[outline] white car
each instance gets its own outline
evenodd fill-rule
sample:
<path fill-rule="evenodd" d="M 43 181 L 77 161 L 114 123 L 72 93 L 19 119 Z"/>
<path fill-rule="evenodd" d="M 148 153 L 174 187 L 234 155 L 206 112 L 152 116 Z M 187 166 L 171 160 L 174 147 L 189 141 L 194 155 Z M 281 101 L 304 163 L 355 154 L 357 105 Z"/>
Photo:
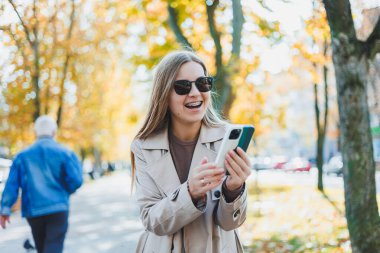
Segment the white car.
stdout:
<path fill-rule="evenodd" d="M 255 171 L 262 170 L 266 170 L 273 169 L 273 165 L 271 157 L 267 156 L 259 156 L 257 157 L 250 157 L 250 159 L 252 166 L 252 170 L 257 170 Z"/>
<path fill-rule="evenodd" d="M 1 183 L 5 182 L 8 176 L 9 172 L 9 170 L 12 164 L 12 160 L 3 158 L 0 158 L 0 183 Z"/>
<path fill-rule="evenodd" d="M 343 164 L 342 157 L 339 155 L 335 156 L 333 156 L 329 161 L 328 163 L 323 166 L 323 170 L 327 175 L 332 174 L 334 174 L 338 176 L 342 176 L 343 172 Z"/>

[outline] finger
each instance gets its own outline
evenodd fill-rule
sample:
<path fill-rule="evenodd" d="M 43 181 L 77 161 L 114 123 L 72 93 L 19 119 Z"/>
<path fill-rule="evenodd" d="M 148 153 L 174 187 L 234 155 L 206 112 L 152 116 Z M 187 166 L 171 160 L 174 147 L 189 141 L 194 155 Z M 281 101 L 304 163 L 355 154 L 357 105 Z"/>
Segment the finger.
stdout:
<path fill-rule="evenodd" d="M 224 170 L 223 168 L 214 167 L 210 169 L 206 169 L 200 172 L 196 177 L 198 177 L 200 179 L 207 177 L 217 176 L 219 175 L 223 175 L 225 171 Z"/>
<path fill-rule="evenodd" d="M 204 185 L 205 184 L 209 184 L 220 180 L 224 178 L 225 174 L 224 176 L 224 173 L 219 175 L 209 177 L 205 177 L 203 180 Z"/>
<path fill-rule="evenodd" d="M 229 164 L 234 171 L 235 171 L 237 176 L 243 179 L 245 179 L 245 173 L 241 167 L 236 163 L 230 155 L 229 152 L 226 156 L 226 159 Z"/>
<path fill-rule="evenodd" d="M 239 177 L 237 173 L 235 171 L 231 166 L 227 160 L 226 158 L 225 162 L 225 166 L 229 173 L 232 177 Z"/>
<path fill-rule="evenodd" d="M 215 188 L 220 185 L 223 181 L 223 178 L 221 178 L 221 179 L 208 184 L 204 185 L 201 190 L 203 194 L 205 194 L 209 191 Z"/>
<path fill-rule="evenodd" d="M 201 173 L 201 172 L 209 169 L 212 170 L 217 168 L 215 164 L 213 163 L 204 163 L 206 164 L 202 164 L 196 168 L 196 170 L 197 174 Z"/>
<path fill-rule="evenodd" d="M 202 165 L 207 163 L 208 162 L 208 158 L 206 157 L 204 157 L 201 161 L 200 165 L 201 164 Z"/>
<path fill-rule="evenodd" d="M 244 160 L 247 165 L 249 165 L 250 168 L 252 165 L 247 154 L 242 148 L 238 147 L 237 150 L 238 155 Z"/>
<path fill-rule="evenodd" d="M 249 163 L 246 162 L 240 155 L 233 151 L 229 151 L 228 153 L 233 160 L 240 166 L 238 167 L 244 168 L 248 167 Z M 245 155 L 244 151 L 243 153 L 243 157 Z"/>
<path fill-rule="evenodd" d="M 233 151 L 230 151 L 228 154 L 236 164 L 242 170 L 244 174 L 249 175 L 250 171 L 250 169 L 249 164 L 248 164 L 237 154 Z"/>

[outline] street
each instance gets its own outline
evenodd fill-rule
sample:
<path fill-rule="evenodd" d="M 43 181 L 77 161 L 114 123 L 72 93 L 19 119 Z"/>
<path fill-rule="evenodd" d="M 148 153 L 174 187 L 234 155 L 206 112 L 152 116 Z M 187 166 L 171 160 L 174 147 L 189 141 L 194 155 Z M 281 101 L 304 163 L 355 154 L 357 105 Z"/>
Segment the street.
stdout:
<path fill-rule="evenodd" d="M 96 180 L 87 182 L 78 192 L 74 194 L 71 200 L 70 224 L 69 229 L 65 243 L 65 253 L 125 253 L 134 252 L 138 238 L 143 230 L 143 228 L 138 217 L 138 209 L 133 199 L 130 195 L 130 177 L 126 171 L 119 171 L 109 176 L 103 177 Z M 32 241 L 32 237 L 28 226 L 25 220 L 20 218 L 20 213 L 18 212 L 11 215 L 11 221 L 6 230 L 0 230 L 0 246 L 1 252 L 10 253 L 20 253 L 25 252 L 22 246 L 24 240 L 28 238 Z M 317 175 L 315 169 L 310 173 L 286 173 L 278 171 L 265 171 L 253 172 L 249 180 L 249 184 L 253 184 L 257 176 L 259 184 L 290 185 L 316 185 Z M 330 176 L 324 176 L 324 186 L 327 187 L 339 188 L 343 187 L 343 182 L 342 177 Z M 376 175 L 377 181 L 377 192 L 380 193 L 380 174 L 378 171 Z"/>
<path fill-rule="evenodd" d="M 143 229 L 138 216 L 138 209 L 130 194 L 130 177 L 126 171 L 115 172 L 112 176 L 99 178 L 98 180 L 88 182 L 76 193 L 71 197 L 71 206 L 69 222 L 69 230 L 65 242 L 65 253 L 125 253 L 134 252 L 137 240 Z M 11 221 L 6 230 L 0 230 L 0 251 L 6 253 L 20 253 L 25 252 L 22 245 L 25 239 L 29 238 L 33 242 L 31 233 L 25 219 L 21 219 L 19 211 L 11 216 Z"/>

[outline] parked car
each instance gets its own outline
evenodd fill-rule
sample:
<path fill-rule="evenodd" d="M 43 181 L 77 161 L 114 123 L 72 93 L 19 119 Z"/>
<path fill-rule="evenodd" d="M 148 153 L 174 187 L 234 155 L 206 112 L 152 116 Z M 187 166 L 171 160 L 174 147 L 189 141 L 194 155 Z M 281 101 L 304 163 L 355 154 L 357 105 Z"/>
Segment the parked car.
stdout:
<path fill-rule="evenodd" d="M 9 170 L 12 164 L 12 160 L 3 158 L 0 158 L 0 183 L 1 183 L 5 182 L 8 176 L 9 172 Z"/>
<path fill-rule="evenodd" d="M 341 176 L 343 173 L 343 164 L 342 157 L 341 155 L 332 156 L 328 163 L 323 166 L 323 170 L 327 175 L 334 174 L 338 176 Z"/>
<path fill-rule="evenodd" d="M 252 165 L 252 169 L 255 170 L 264 170 L 273 169 L 273 165 L 271 157 L 265 156 L 259 156 L 257 157 L 252 157 L 250 158 Z"/>
<path fill-rule="evenodd" d="M 273 168 L 277 170 L 284 169 L 284 167 L 289 160 L 288 159 L 286 156 L 273 156 L 272 158 L 273 164 Z"/>
<path fill-rule="evenodd" d="M 309 172 L 312 166 L 310 162 L 306 159 L 302 157 L 295 157 L 285 164 L 283 169 L 286 171 L 301 172 Z"/>

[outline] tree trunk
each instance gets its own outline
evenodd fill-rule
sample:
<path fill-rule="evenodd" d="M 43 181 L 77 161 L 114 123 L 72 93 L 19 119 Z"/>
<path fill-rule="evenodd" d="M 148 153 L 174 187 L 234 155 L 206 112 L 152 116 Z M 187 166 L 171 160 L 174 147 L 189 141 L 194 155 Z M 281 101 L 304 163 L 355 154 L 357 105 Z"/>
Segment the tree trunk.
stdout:
<path fill-rule="evenodd" d="M 317 188 L 322 192 L 324 191 L 323 182 L 323 175 L 324 153 L 324 147 L 327 130 L 329 105 L 328 98 L 328 84 L 327 77 L 328 69 L 326 65 L 323 65 L 324 95 L 324 115 L 323 122 L 320 121 L 320 113 L 318 99 L 318 89 L 317 84 L 314 84 L 315 106 L 316 117 L 317 133 L 317 153 L 316 162 L 318 170 L 318 183 Z M 324 57 L 328 56 L 327 55 L 328 47 L 327 41 L 325 38 L 323 52 Z"/>
<path fill-rule="evenodd" d="M 323 192 L 323 163 L 323 157 L 324 135 L 320 120 L 320 114 L 318 98 L 318 85 L 316 82 L 314 85 L 314 103 L 316 117 L 317 137 L 317 150 L 316 163 L 318 170 L 318 190 L 322 191 Z"/>
<path fill-rule="evenodd" d="M 223 62 L 223 49 L 221 43 L 221 35 L 216 26 L 215 21 L 215 10 L 219 3 L 219 0 L 215 0 L 211 5 L 206 4 L 207 19 L 210 33 L 215 45 L 215 62 L 217 71 L 216 76 L 216 90 L 218 95 L 216 99 L 216 107 L 218 111 L 223 113 L 223 115 L 228 116 L 232 103 L 235 97 L 232 88 L 231 75 L 239 70 L 239 65 L 241 42 L 241 34 L 244 21 L 244 17 L 241 2 L 240 0 L 233 0 L 232 4 L 233 12 L 233 18 L 232 22 L 233 30 L 233 37 L 231 55 L 230 60 L 226 66 Z"/>
<path fill-rule="evenodd" d="M 337 86 L 342 148 L 343 161 L 344 165 L 343 169 L 346 215 L 353 253 L 365 253 L 380 252 L 380 221 L 376 197 L 375 174 L 375 166 L 373 154 L 372 138 L 370 128 L 366 89 L 368 70 L 368 46 L 356 39 L 349 0 L 324 0 L 331 33 L 333 56 Z"/>
<path fill-rule="evenodd" d="M 373 158 L 373 150 L 366 93 L 365 73 L 360 73 L 359 69 L 367 70 L 367 66 L 366 59 L 360 58 L 356 56 L 349 56 L 348 58 L 342 57 L 335 57 L 334 62 L 337 82 L 339 111 L 340 118 L 342 149 L 344 168 L 343 168 L 345 192 L 346 216 L 352 244 L 353 253 L 380 252 L 380 222 L 376 198 L 375 175 L 375 164 Z"/>
<path fill-rule="evenodd" d="M 241 37 L 244 20 L 243 10 L 240 0 L 232 0 L 233 17 L 232 24 L 233 28 L 232 39 L 233 39 L 232 44 L 231 56 L 227 65 L 223 63 L 223 49 L 221 43 L 221 34 L 217 29 L 215 22 L 215 11 L 219 3 L 219 0 L 214 0 L 211 5 L 206 2 L 207 21 L 210 33 L 215 45 L 215 59 L 216 73 L 215 77 L 216 79 L 215 86 L 217 95 L 215 98 L 215 106 L 217 110 L 227 116 L 231 107 L 234 97 L 231 85 L 231 75 L 237 72 L 240 66 L 239 65 L 241 42 Z M 186 49 L 193 49 L 191 44 L 188 39 L 184 35 L 178 20 L 178 11 L 171 6 L 171 1 L 168 1 L 169 24 L 176 37 L 177 41 Z"/>

